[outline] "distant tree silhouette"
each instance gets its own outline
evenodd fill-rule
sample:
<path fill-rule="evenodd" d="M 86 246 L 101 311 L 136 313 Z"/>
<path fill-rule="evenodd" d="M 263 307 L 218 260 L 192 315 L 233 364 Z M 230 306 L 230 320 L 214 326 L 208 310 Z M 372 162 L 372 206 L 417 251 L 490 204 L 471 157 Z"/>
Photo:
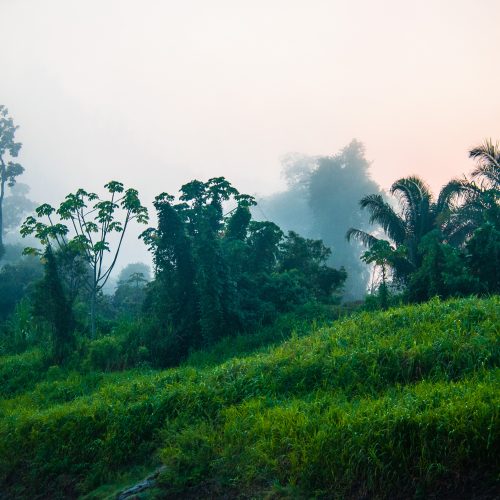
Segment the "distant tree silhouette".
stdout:
<path fill-rule="evenodd" d="M 24 168 L 18 163 L 12 160 L 17 157 L 22 145 L 21 143 L 15 141 L 15 134 L 18 127 L 14 125 L 13 119 L 8 114 L 8 110 L 4 105 L 0 105 L 0 259 L 3 255 L 5 250 L 3 241 L 4 235 L 4 201 L 7 187 L 11 187 L 15 185 L 17 177 L 24 172 Z"/>

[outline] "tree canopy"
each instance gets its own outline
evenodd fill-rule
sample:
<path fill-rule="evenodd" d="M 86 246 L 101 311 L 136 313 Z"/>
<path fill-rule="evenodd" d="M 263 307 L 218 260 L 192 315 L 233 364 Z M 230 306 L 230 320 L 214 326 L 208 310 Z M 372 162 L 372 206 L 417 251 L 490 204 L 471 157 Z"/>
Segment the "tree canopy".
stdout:
<path fill-rule="evenodd" d="M 158 318 L 160 331 L 167 332 L 167 350 L 174 356 L 183 356 L 190 348 L 209 345 L 222 337 L 238 331 L 247 331 L 271 320 L 276 314 L 308 301 L 332 301 L 346 278 L 345 271 L 332 269 L 325 264 L 331 252 L 320 241 L 305 239 L 292 231 L 286 236 L 277 225 L 271 222 L 253 221 L 250 209 L 256 202 L 251 196 L 239 193 L 226 179 L 219 177 L 203 182 L 196 180 L 182 186 L 178 199 L 166 193 L 159 195 L 155 201 L 159 225 L 144 232 L 143 237 L 154 255 L 155 278 L 150 287 L 149 306 L 152 316 Z"/>

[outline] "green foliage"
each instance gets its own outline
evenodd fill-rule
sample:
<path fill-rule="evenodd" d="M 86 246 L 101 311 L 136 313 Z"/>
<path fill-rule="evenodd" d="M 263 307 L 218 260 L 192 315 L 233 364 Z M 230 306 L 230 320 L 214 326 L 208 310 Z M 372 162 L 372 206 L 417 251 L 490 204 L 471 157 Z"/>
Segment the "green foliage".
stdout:
<path fill-rule="evenodd" d="M 64 292 L 57 267 L 56 259 L 50 245 L 47 245 L 43 258 L 45 271 L 43 279 L 38 282 L 35 290 L 33 299 L 35 316 L 40 320 L 46 322 L 51 332 L 51 344 L 53 360 L 57 364 L 63 364 L 74 350 L 76 342 L 74 335 L 75 323 L 71 306 Z"/>
<path fill-rule="evenodd" d="M 84 363 L 89 369 L 99 371 L 113 371 L 122 369 L 125 361 L 123 345 L 120 338 L 108 335 L 92 341 L 88 344 L 87 354 Z"/>
<path fill-rule="evenodd" d="M 445 299 L 452 296 L 465 296 L 479 290 L 478 281 L 470 274 L 465 257 L 459 250 L 443 242 L 441 236 L 436 230 L 423 237 L 419 250 L 422 256 L 422 265 L 412 274 L 408 287 L 408 294 L 410 301 L 417 302 L 425 301 L 435 296 Z"/>
<path fill-rule="evenodd" d="M 326 265 L 326 263 L 331 254 L 331 250 L 325 246 L 321 240 L 315 240 L 303 238 L 293 231 L 290 231 L 280 246 L 279 263 L 279 269 L 285 272 L 296 271 L 302 275 L 305 279 L 305 285 L 312 297 L 326 302 L 330 302 L 334 293 L 341 287 L 347 278 L 347 274 L 343 268 L 339 270 L 334 269 Z"/>
<path fill-rule="evenodd" d="M 352 310 L 344 306 L 336 305 L 326 305 L 315 302 L 306 304 L 294 308 L 293 312 L 279 315 L 277 319 L 270 324 L 261 328 L 257 331 L 250 334 L 242 334 L 225 337 L 207 350 L 200 350 L 190 353 L 184 364 L 188 366 L 201 367 L 214 366 L 230 359 L 266 350 L 281 343 L 286 340 L 303 336 L 315 332 L 333 321 L 352 314 Z"/>
<path fill-rule="evenodd" d="M 33 235 L 44 246 L 52 244 L 62 253 L 82 258 L 90 269 L 89 273 L 80 273 L 81 282 L 87 289 L 90 301 L 91 333 L 94 338 L 96 331 L 96 308 L 98 295 L 109 279 L 117 260 L 127 228 L 133 220 L 144 225 L 148 220 L 147 209 L 141 205 L 137 190 L 130 188 L 126 190 L 121 182 L 112 181 L 104 186 L 108 193 L 109 199 L 100 199 L 97 194 L 80 189 L 73 193 L 68 194 L 57 210 L 48 204 L 43 204 L 36 209 L 36 217 L 31 216 L 26 219 L 21 228 L 21 236 Z M 119 237 L 114 251 L 110 247 L 110 239 L 115 232 Z M 33 254 L 40 253 L 35 248 L 27 248 L 24 252 Z M 78 265 L 78 271 L 80 268 L 79 258 L 68 260 Z M 74 276 L 74 269 L 69 275 Z"/>
<path fill-rule="evenodd" d="M 477 288 L 482 293 L 500 293 L 500 209 L 499 207 L 496 223 L 486 222 L 476 230 L 472 237 L 468 242 L 466 246 L 469 268 L 472 275 L 478 282 Z"/>
<path fill-rule="evenodd" d="M 230 492 L 263 491 L 263 496 L 276 488 L 294 491 L 299 495 L 390 497 L 396 495 L 461 494 L 469 481 L 474 485 L 488 485 L 498 470 L 498 384 L 500 355 L 498 332 L 500 306 L 498 296 L 486 300 L 468 299 L 442 303 L 435 299 L 427 304 L 358 315 L 315 330 L 311 335 L 295 336 L 281 345 L 245 358 L 234 358 L 221 365 L 198 369 L 190 366 L 159 372 L 137 371 L 109 374 L 67 375 L 50 370 L 46 380 L 32 389 L 0 402 L 0 486 L 8 495 L 25 497 L 40 494 L 54 498 L 82 495 L 113 481 L 132 465 L 148 464 L 157 449 L 167 467 L 163 476 L 162 496 L 222 494 Z"/>
<path fill-rule="evenodd" d="M 33 388 L 38 382 L 37 377 L 43 376 L 48 364 L 46 357 L 41 350 L 36 349 L 23 352 L 22 354 L 5 356 L 0 356 L 0 398 L 7 398 L 15 394 L 23 392 Z"/>
<path fill-rule="evenodd" d="M 193 181 L 181 187 L 180 203 L 176 203 L 175 198 L 165 193 L 158 196 L 155 201 L 158 217 L 158 227 L 148 229 L 142 236 L 154 254 L 156 277 L 149 287 L 146 310 L 157 322 L 156 331 L 163 335 L 164 365 L 177 364 L 192 349 L 209 346 L 232 333 L 253 330 L 273 320 L 278 314 L 310 301 L 332 302 L 335 294 L 346 279 L 346 271 L 333 269 L 325 265 L 330 253 L 321 241 L 305 239 L 291 231 L 286 237 L 275 223 L 252 221 L 249 207 L 256 203 L 251 196 L 241 194 L 223 178 L 212 178 L 207 182 Z M 223 203 L 235 203 L 236 207 L 227 214 L 223 215 Z"/>
<path fill-rule="evenodd" d="M 416 493 L 421 495 L 460 491 L 467 480 L 481 481 L 495 472 L 495 446 L 500 445 L 498 428 L 491 427 L 496 407 L 500 401 L 494 389 L 497 376 L 476 377 L 461 383 L 435 383 L 423 382 L 405 389 L 394 389 L 379 397 L 363 397 L 350 402 L 344 398 L 320 391 L 303 398 L 292 398 L 284 404 L 272 399 L 257 397 L 223 411 L 217 424 L 203 421 L 181 430 L 178 435 L 166 434 L 162 456 L 167 468 L 162 477 L 170 492 L 181 491 L 206 481 L 226 485 L 237 484 L 240 490 L 251 489 L 254 484 L 277 484 L 295 488 L 299 496 L 319 496 L 327 498 L 378 497 L 413 497 Z M 446 481 L 459 474 L 462 478 L 453 486 L 445 486 Z"/>
<path fill-rule="evenodd" d="M 366 262 L 381 267 L 382 283 L 379 288 L 382 307 L 386 307 L 387 285 L 387 269 L 393 269 L 393 283 L 406 286 L 405 295 L 413 302 L 423 301 L 435 296 L 444 298 L 475 293 L 479 294 L 498 293 L 500 289 L 500 180 L 500 155 L 498 144 L 488 141 L 470 151 L 470 157 L 476 159 L 477 163 L 471 179 L 453 180 L 443 187 L 437 199 L 433 198 L 426 184 L 418 177 L 403 178 L 395 182 L 391 188 L 391 193 L 399 196 L 400 208 L 399 213 L 378 194 L 370 195 L 361 199 L 360 204 L 371 212 L 371 223 L 378 223 L 394 245 L 362 230 L 351 228 L 347 233 L 347 238 L 360 241 L 370 249 L 361 257 Z"/>
<path fill-rule="evenodd" d="M 42 269 L 37 259 L 27 257 L 14 263 L 6 265 L 0 268 L 0 321 L 5 320 L 14 310 L 18 302 L 23 298 L 27 296 L 34 283 L 41 277 Z"/>

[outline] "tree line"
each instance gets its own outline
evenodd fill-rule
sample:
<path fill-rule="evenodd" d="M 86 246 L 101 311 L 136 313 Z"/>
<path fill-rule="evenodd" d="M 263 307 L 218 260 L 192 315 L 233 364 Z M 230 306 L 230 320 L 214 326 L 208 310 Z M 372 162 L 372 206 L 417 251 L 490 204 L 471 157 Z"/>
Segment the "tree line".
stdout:
<path fill-rule="evenodd" d="M 54 361 L 62 364 L 90 344 L 111 350 L 118 336 L 134 363 L 143 360 L 162 366 L 178 364 L 191 350 L 207 348 L 225 337 L 239 333 L 249 333 L 306 304 L 320 304 L 328 308 L 340 302 L 348 272 L 328 266 L 331 250 L 319 239 L 306 238 L 293 231 L 284 232 L 275 222 L 254 219 L 256 199 L 240 192 L 223 177 L 214 177 L 205 182 L 196 179 L 182 186 L 177 196 L 162 192 L 154 200 L 157 224 L 144 230 L 141 237 L 153 256 L 154 271 L 152 281 L 140 266 L 122 277 L 112 298 L 102 292 L 112 276 L 130 224 L 148 225 L 149 215 L 136 190 L 114 180 L 104 185 L 104 195 L 80 189 L 67 195 L 57 208 L 43 203 L 21 224 L 20 235 L 39 243 L 23 250 L 33 258 L 0 268 L 0 350 L 18 350 L 42 342 Z M 351 227 L 346 238 L 367 246 L 360 260 L 373 268 L 372 293 L 368 295 L 365 307 L 386 308 L 395 303 L 424 301 L 430 298 L 500 293 L 500 223 L 499 210 L 500 152 L 498 146 L 489 141 L 469 153 L 478 164 L 469 178 L 451 180 L 435 198 L 424 181 L 414 176 L 398 180 L 390 187 L 395 203 L 380 192 L 362 197 L 359 211 L 367 210 L 374 232 Z M 14 186 L 23 169 L 15 160 L 22 146 L 15 139 L 16 128 L 5 107 L 0 107 L 0 229 L 5 190 Z M 330 160 L 315 175 L 322 178 L 336 171 L 345 176 L 345 163 L 353 160 L 362 174 L 367 168 L 360 143 L 352 143 L 343 153 Z M 348 220 L 365 220 L 357 214 Z M 6 247 L 0 238 L 2 256 Z"/>
<path fill-rule="evenodd" d="M 369 249 L 361 256 L 365 262 L 372 263 L 380 269 L 380 282 L 378 289 L 380 305 L 385 309 L 389 304 L 389 287 L 398 296 L 412 302 L 421 302 L 435 296 L 444 298 L 474 294 L 500 294 L 500 147 L 489 139 L 481 145 L 471 150 L 468 155 L 477 162 L 469 177 L 451 180 L 440 191 L 437 197 L 433 196 L 426 182 L 417 176 L 402 178 L 393 183 L 389 192 L 396 198 L 396 204 L 392 204 L 379 194 L 368 195 L 361 199 L 360 206 L 369 212 L 371 223 L 382 230 L 384 237 L 352 227 L 347 233 L 347 240 L 359 240 Z"/>
<path fill-rule="evenodd" d="M 122 310 L 119 316 L 139 323 L 134 341 L 151 353 L 155 361 L 164 364 L 175 364 L 193 349 L 204 348 L 231 334 L 250 332 L 273 321 L 279 314 L 308 303 L 332 304 L 339 301 L 341 289 L 347 275 L 343 269 L 335 269 L 325 264 L 331 251 L 319 240 L 307 239 L 292 231 L 285 234 L 274 222 L 253 220 L 251 208 L 257 204 L 253 197 L 241 193 L 222 176 L 203 181 L 195 180 L 182 186 L 177 197 L 162 192 L 154 201 L 158 224 L 145 230 L 141 236 L 153 255 L 154 277 L 149 284 L 139 272 L 117 287 L 115 298 L 125 302 L 135 297 L 136 314 L 132 318 Z M 25 301 L 26 315 L 32 319 L 30 335 L 44 337 L 55 361 L 61 363 L 77 350 L 81 336 L 95 340 L 104 329 L 98 322 L 105 314 L 106 304 L 103 289 L 113 273 L 127 230 L 132 223 L 147 224 L 149 218 L 136 190 L 112 180 L 104 186 L 104 195 L 80 189 L 69 194 L 56 208 L 45 202 L 26 218 L 20 229 L 21 235 L 39 243 L 24 249 L 24 254 L 38 258 L 43 265 L 43 273 L 38 272 Z M 4 151 L 18 154 L 21 145 L 12 146 L 16 128 L 10 118 Z M 3 266 L 1 273 L 16 276 L 16 266 Z M 82 307 L 90 312 L 82 315 Z"/>

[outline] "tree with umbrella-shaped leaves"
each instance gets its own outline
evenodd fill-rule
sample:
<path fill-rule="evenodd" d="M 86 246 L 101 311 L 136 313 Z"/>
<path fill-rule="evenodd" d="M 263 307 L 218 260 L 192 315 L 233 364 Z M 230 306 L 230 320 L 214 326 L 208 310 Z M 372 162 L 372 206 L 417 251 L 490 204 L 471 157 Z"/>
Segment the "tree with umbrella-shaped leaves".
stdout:
<path fill-rule="evenodd" d="M 46 203 L 36 209 L 36 216 L 31 216 L 26 219 L 21 229 L 22 236 L 33 235 L 45 246 L 54 245 L 58 251 L 70 250 L 78 255 L 86 264 L 90 272 L 84 273 L 82 282 L 89 293 L 90 301 L 90 320 L 91 336 L 95 337 L 96 327 L 96 312 L 97 296 L 108 281 L 117 261 L 127 228 L 134 221 L 143 224 L 148 222 L 147 209 L 142 205 L 135 189 L 125 189 L 121 182 L 112 181 L 105 185 L 108 193 L 108 199 L 101 199 L 97 194 L 80 189 L 67 195 L 65 199 L 57 209 Z M 119 234 L 117 245 L 112 250 L 110 239 L 113 234 Z M 41 253 L 33 248 L 27 248 L 24 253 Z"/>

